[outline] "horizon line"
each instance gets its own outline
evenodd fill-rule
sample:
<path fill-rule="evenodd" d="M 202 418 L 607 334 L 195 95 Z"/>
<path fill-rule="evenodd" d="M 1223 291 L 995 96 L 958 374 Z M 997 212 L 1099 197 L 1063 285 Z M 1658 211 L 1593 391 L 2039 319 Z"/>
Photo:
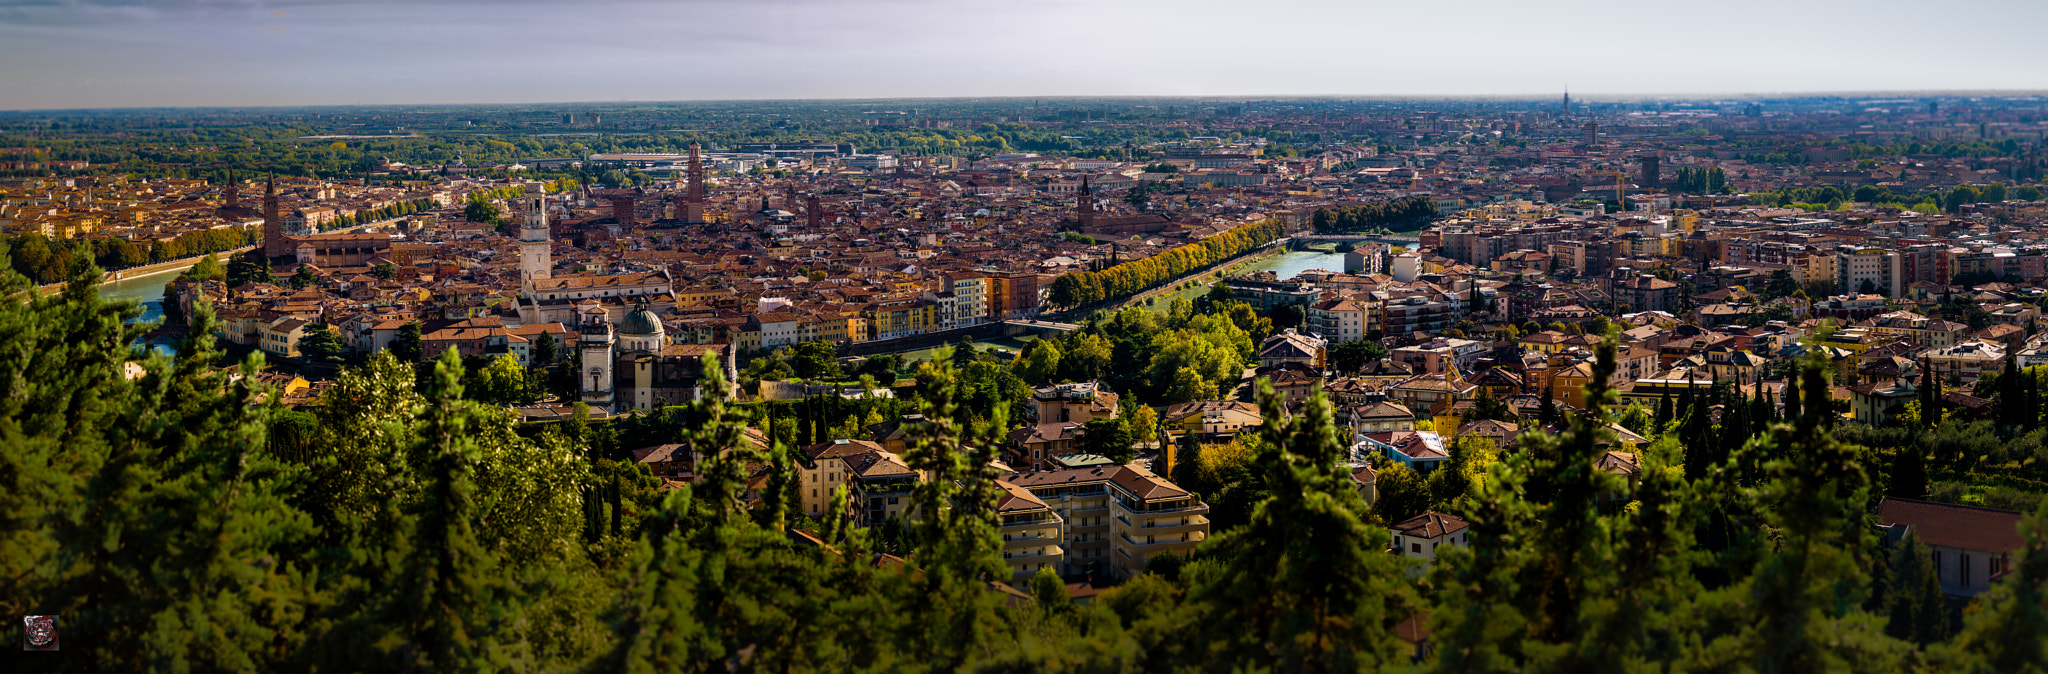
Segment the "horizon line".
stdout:
<path fill-rule="evenodd" d="M 1357 101 L 1552 101 L 1558 94 L 1521 92 L 1492 94 L 1279 94 L 1159 95 L 1137 94 L 1095 95 L 1076 94 L 860 97 L 655 99 L 453 102 L 274 104 L 252 105 L 165 106 L 138 105 L 113 107 L 0 109 L 0 114 L 117 112 L 159 110 L 214 110 L 403 107 L 625 105 L 741 103 L 843 103 L 915 101 L 1013 101 L 1036 100 L 1073 101 L 1102 100 L 1174 100 L 1227 102 L 1309 100 Z M 1709 92 L 1650 92 L 1618 93 L 1582 92 L 1578 100 L 1596 103 L 1622 103 L 1655 100 L 1678 101 L 1722 99 L 1911 97 L 1920 98 L 2020 98 L 2048 96 L 2048 89 L 1905 89 L 1881 90 Z"/>

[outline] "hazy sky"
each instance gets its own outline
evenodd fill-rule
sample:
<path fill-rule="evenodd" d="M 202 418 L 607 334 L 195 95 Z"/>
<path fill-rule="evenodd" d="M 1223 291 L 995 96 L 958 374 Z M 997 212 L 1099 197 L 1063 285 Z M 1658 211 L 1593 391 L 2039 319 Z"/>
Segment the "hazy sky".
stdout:
<path fill-rule="evenodd" d="M 1414 95 L 1551 94 L 1566 86 L 1581 94 L 1712 93 L 1966 89 L 2048 90 L 2048 49 L 2037 35 L 2048 19 L 2045 0 L 1716 0 L 1705 2 L 1466 0 L 1459 2 L 1126 0 L 889 0 L 0 0 L 0 109 L 96 107 L 1060 95 Z"/>

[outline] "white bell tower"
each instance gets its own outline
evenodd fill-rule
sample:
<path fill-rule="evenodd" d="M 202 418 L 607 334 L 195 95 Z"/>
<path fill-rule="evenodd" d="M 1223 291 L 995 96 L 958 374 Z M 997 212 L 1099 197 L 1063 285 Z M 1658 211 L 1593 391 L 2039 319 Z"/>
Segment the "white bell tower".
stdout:
<path fill-rule="evenodd" d="M 581 370 L 579 374 L 580 401 L 593 408 L 610 411 L 614 404 L 613 335 L 611 322 L 599 318 L 596 322 L 589 323 L 581 327 L 579 346 L 581 354 Z"/>
<path fill-rule="evenodd" d="M 551 241 L 547 221 L 544 191 L 540 183 L 530 182 L 526 184 L 526 196 L 520 238 L 520 266 L 523 287 L 530 296 L 533 289 L 533 281 L 551 278 Z"/>

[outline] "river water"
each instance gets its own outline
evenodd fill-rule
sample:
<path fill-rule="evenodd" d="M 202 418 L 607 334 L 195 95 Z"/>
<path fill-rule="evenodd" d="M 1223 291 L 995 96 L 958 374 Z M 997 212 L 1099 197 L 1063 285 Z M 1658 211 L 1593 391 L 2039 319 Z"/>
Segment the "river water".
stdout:
<path fill-rule="evenodd" d="M 1259 271 L 1273 271 L 1279 280 L 1286 280 L 1302 272 L 1314 269 L 1321 269 L 1340 273 L 1344 271 L 1344 254 L 1313 251 L 1290 251 L 1283 254 L 1262 260 L 1234 273 L 1249 273 Z"/>
<path fill-rule="evenodd" d="M 156 321 L 163 316 L 161 302 L 165 286 L 191 265 L 180 267 L 103 283 L 98 290 L 101 297 L 109 300 L 124 299 L 142 302 L 144 313 L 136 322 Z"/>
<path fill-rule="evenodd" d="M 153 322 L 163 319 L 162 303 L 164 287 L 191 265 L 140 275 L 131 275 L 125 278 L 104 283 L 99 286 L 99 293 L 102 298 L 112 300 L 132 300 L 140 303 L 144 312 L 131 323 Z M 165 338 L 157 338 L 152 340 L 140 341 L 135 345 L 139 348 L 148 347 L 169 355 L 176 355 L 175 343 Z"/>

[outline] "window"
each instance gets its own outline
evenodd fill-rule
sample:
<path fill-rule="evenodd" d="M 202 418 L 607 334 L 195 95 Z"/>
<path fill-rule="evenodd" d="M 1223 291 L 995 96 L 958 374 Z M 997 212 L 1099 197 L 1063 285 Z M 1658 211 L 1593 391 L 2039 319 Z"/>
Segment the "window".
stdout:
<path fill-rule="evenodd" d="M 1421 547 L 1419 543 L 1411 543 L 1411 551 L 1418 554 L 1421 552 Z"/>

